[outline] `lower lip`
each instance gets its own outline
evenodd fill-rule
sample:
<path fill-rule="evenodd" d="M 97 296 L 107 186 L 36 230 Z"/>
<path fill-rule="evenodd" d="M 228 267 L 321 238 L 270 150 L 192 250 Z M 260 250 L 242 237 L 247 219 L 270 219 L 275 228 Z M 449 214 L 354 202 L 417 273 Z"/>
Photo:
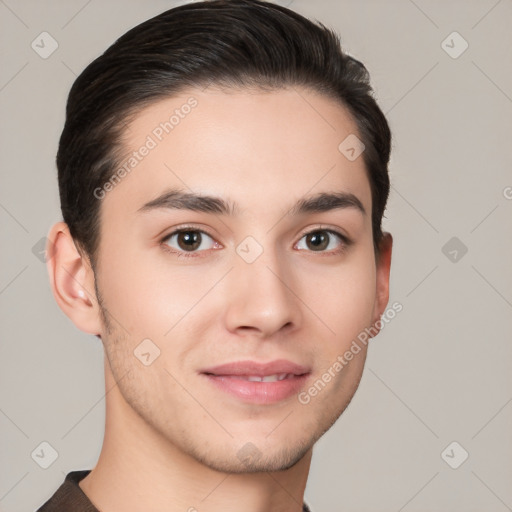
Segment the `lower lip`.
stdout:
<path fill-rule="evenodd" d="M 309 374 L 306 374 L 273 382 L 257 382 L 241 379 L 234 376 L 219 376 L 208 374 L 203 374 L 211 383 L 221 390 L 227 393 L 235 396 L 243 401 L 258 404 L 267 404 L 279 402 L 299 393 L 300 390 L 303 386 Z"/>

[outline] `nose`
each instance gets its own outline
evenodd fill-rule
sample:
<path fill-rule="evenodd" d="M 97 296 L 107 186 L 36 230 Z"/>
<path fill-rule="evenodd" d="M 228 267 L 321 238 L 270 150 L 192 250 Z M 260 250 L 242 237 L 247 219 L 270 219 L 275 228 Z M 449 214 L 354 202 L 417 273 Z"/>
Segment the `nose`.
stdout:
<path fill-rule="evenodd" d="M 225 325 L 228 330 L 239 335 L 263 338 L 268 338 L 280 331 L 289 331 L 299 328 L 302 320 L 302 314 L 300 306 L 302 303 L 296 294 L 292 269 L 286 269 L 283 264 L 279 264 L 276 257 L 269 257 L 267 251 L 251 264 L 241 259 L 235 263 L 235 268 L 229 273 L 225 299 L 227 306 L 225 310 Z"/>

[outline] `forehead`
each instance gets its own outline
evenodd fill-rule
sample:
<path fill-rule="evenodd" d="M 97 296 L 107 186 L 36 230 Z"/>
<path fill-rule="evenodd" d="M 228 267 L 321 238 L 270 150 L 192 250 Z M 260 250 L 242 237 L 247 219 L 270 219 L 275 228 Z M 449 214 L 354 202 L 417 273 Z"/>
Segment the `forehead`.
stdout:
<path fill-rule="evenodd" d="M 125 214 L 134 214 L 143 204 L 161 194 L 165 189 L 176 188 L 234 199 L 247 214 L 262 213 L 262 207 L 269 211 L 272 204 L 279 206 L 281 212 L 288 200 L 326 190 L 341 190 L 356 194 L 369 213 L 371 209 L 370 190 L 362 156 L 350 160 L 343 151 L 345 141 L 357 136 L 357 127 L 351 115 L 340 103 L 307 89 L 297 87 L 266 92 L 242 89 L 222 90 L 211 87 L 205 90 L 193 89 L 175 96 L 160 100 L 138 112 L 125 130 L 123 143 L 127 153 L 121 165 L 125 171 L 106 196 L 103 203 L 104 213 L 122 209 Z"/>

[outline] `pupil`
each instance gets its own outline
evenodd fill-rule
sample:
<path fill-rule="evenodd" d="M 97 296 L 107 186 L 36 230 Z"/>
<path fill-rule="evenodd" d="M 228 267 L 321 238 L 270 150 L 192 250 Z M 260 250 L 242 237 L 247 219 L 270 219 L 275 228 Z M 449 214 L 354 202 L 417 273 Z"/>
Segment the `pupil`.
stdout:
<path fill-rule="evenodd" d="M 186 250 L 196 249 L 200 244 L 200 240 L 201 236 L 199 232 L 189 231 L 180 233 L 179 239 L 180 246 Z M 180 242 L 184 242 L 183 244 Z"/>
<path fill-rule="evenodd" d="M 324 235 L 326 234 L 320 234 L 317 233 L 310 235 L 309 241 L 312 243 L 313 247 L 317 248 L 321 246 L 325 246 L 325 242 L 328 238 Z"/>

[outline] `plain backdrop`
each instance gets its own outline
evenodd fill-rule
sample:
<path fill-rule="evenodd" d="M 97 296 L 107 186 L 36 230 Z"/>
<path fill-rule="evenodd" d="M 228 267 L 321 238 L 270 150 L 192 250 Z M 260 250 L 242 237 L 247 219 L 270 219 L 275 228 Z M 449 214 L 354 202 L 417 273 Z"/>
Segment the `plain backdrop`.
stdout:
<path fill-rule="evenodd" d="M 368 66 L 379 104 L 388 117 L 394 138 L 391 166 L 392 189 L 384 227 L 394 235 L 390 304 L 398 300 L 404 308 L 370 345 L 367 365 L 356 397 L 336 424 L 316 445 L 306 496 L 314 512 L 471 512 L 500 512 L 512 509 L 512 141 L 512 1 L 382 0 L 283 0 L 278 2 L 339 31 L 345 49 Z M 77 330 L 59 309 L 50 290 L 46 268 L 41 256 L 41 241 L 60 216 L 55 160 L 68 91 L 76 76 L 126 30 L 182 1 L 0 0 L 1 71 L 0 80 L 1 152 L 0 218 L 2 234 L 0 289 L 1 324 L 0 367 L 0 511 L 9 512 L 33 511 L 52 495 L 69 471 L 93 468 L 100 452 L 104 425 L 103 353 L 100 340 Z M 43 442 L 49 444 L 58 456 L 46 470 L 36 461 Z M 59 47 L 45 59 L 32 46 L 42 38 Z"/>

